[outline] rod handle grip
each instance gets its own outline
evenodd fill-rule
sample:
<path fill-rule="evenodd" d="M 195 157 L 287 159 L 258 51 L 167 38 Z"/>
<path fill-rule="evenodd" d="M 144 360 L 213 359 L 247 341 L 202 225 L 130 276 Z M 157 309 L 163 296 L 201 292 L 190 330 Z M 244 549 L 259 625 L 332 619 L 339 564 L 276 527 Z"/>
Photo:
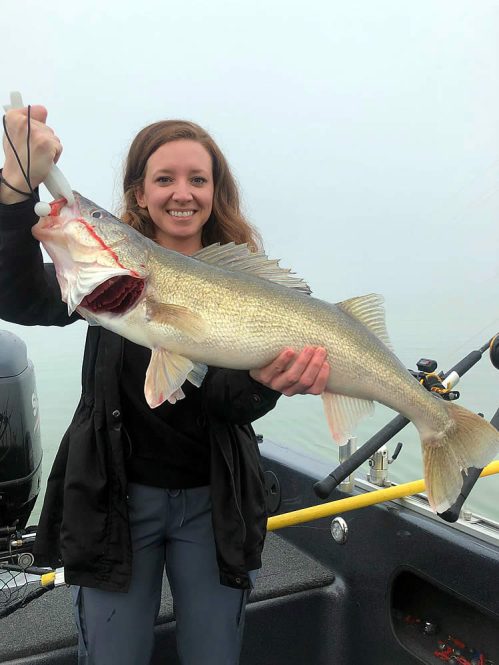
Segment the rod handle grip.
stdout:
<path fill-rule="evenodd" d="M 468 468 L 468 473 L 463 475 L 463 486 L 461 492 L 453 505 L 446 511 L 442 513 L 438 513 L 439 517 L 445 521 L 452 523 L 457 521 L 460 515 L 462 507 L 469 495 L 476 482 L 477 482 L 483 469 L 472 468 Z"/>
<path fill-rule="evenodd" d="M 328 476 L 314 484 L 313 487 L 315 493 L 319 498 L 324 499 L 328 498 L 333 491 L 339 484 L 332 474 Z"/>

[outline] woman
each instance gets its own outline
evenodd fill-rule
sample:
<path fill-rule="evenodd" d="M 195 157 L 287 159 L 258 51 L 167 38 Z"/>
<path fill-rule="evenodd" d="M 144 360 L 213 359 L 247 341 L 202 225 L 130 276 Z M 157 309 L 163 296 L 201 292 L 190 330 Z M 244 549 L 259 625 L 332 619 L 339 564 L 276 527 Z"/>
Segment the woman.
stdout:
<path fill-rule="evenodd" d="M 62 441 L 49 478 L 34 551 L 39 565 L 64 565 L 66 578 L 72 586 L 79 637 L 80 662 L 95 665 L 148 665 L 153 647 L 153 630 L 160 603 L 162 574 L 165 567 L 175 602 L 178 654 L 183 665 L 234 664 L 238 662 L 247 596 L 256 576 L 265 534 L 266 515 L 258 448 L 250 423 L 273 408 L 280 394 L 322 393 L 329 370 L 323 348 L 285 349 L 269 366 L 250 372 L 210 368 L 200 389 L 184 384 L 185 398 L 174 405 L 166 403 L 152 411 L 144 401 L 143 384 L 150 351 L 95 325 L 88 329 L 82 372 L 82 396 L 72 421 Z M 132 142 L 125 170 L 123 220 L 166 248 L 190 255 L 211 242 L 246 242 L 254 250 L 258 238 L 240 212 L 237 189 L 224 156 L 209 135 L 194 123 L 167 121 L 145 127 Z M 34 105 L 30 115 L 29 152 L 27 142 L 28 109 L 8 111 L 6 124 L 12 145 L 4 138 L 5 159 L 0 195 L 0 317 L 24 325 L 67 325 L 79 319 L 76 313 L 68 317 L 51 264 L 44 265 L 40 249 L 30 230 L 37 218 L 19 163 L 29 168 L 29 189 L 38 187 L 63 148 L 52 130 L 45 125 L 46 109 Z"/>

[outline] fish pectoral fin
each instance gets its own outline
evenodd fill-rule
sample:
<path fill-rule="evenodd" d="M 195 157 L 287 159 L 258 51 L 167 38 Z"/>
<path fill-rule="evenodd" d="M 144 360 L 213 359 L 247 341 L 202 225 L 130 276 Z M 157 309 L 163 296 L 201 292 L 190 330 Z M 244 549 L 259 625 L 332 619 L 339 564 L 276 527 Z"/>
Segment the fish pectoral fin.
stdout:
<path fill-rule="evenodd" d="M 360 322 L 370 330 L 374 334 L 391 350 L 393 350 L 386 327 L 384 304 L 384 300 L 382 296 L 378 294 L 370 294 L 364 296 L 356 297 L 337 303 L 337 306 L 346 313 Z"/>
<path fill-rule="evenodd" d="M 331 433 L 334 440 L 338 445 L 344 445 L 354 434 L 357 426 L 360 421 L 366 417 L 374 413 L 374 403 L 371 401 L 328 392 L 322 393 L 324 410 Z"/>
<path fill-rule="evenodd" d="M 195 312 L 184 306 L 172 304 L 167 304 L 155 301 L 149 297 L 146 301 L 146 319 L 153 322 L 168 325 L 179 330 L 190 337 L 197 342 L 203 341 L 206 337 L 207 331 L 207 327 L 203 318 Z"/>
<path fill-rule="evenodd" d="M 144 389 L 146 401 L 151 408 L 156 408 L 164 402 L 168 401 L 173 404 L 177 401 L 185 397 L 185 395 L 181 387 L 190 374 L 195 370 L 196 366 L 188 359 L 184 357 L 170 352 L 162 348 L 155 348 L 152 352 L 150 363 L 147 369 Z"/>
<path fill-rule="evenodd" d="M 222 245 L 216 243 L 203 248 L 190 257 L 231 271 L 242 272 L 297 290 L 310 295 L 312 290 L 305 281 L 297 276 L 288 269 L 280 268 L 278 260 L 270 259 L 262 251 L 252 252 L 245 244 L 238 244 L 232 242 Z"/>

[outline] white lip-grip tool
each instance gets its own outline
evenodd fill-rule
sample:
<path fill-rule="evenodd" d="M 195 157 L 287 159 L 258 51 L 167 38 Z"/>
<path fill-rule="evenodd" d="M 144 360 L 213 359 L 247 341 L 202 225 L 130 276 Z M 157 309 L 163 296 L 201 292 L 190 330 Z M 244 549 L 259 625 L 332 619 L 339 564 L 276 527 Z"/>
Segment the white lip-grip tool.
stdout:
<path fill-rule="evenodd" d="M 54 199 L 65 198 L 71 206 L 74 202 L 74 198 L 71 186 L 59 168 L 54 163 L 43 183 L 54 198 Z M 4 106 L 5 111 L 18 108 L 23 108 L 24 106 L 21 93 L 17 92 L 10 92 L 10 104 Z M 44 216 L 50 214 L 50 204 L 40 201 L 35 206 L 35 213 L 40 216 Z"/>

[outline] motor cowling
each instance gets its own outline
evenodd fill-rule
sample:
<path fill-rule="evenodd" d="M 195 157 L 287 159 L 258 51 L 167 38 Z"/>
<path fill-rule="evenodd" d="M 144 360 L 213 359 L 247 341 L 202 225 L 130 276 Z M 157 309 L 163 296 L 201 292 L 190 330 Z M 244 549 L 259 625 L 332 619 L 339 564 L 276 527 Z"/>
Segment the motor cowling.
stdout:
<path fill-rule="evenodd" d="M 42 467 L 42 452 L 40 432 L 40 418 L 33 363 L 28 359 L 26 345 L 19 337 L 10 332 L 0 330 L 0 527 L 15 526 L 20 529 L 25 526 L 40 490 Z"/>

